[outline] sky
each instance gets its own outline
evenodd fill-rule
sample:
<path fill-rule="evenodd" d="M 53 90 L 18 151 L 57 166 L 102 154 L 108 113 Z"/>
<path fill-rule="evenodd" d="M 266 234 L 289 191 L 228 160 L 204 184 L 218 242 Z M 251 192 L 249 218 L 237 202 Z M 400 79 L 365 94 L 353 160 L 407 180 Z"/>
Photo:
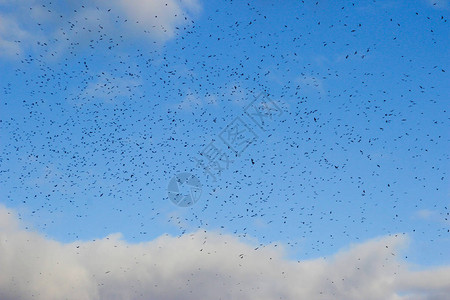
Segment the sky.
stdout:
<path fill-rule="evenodd" d="M 449 134 L 449 0 L 380 1 L 249 1 L 158 0 L 70 1 L 0 0 L 0 271 L 0 299 L 432 299 L 444 299 L 450 292 L 450 259 Z"/>

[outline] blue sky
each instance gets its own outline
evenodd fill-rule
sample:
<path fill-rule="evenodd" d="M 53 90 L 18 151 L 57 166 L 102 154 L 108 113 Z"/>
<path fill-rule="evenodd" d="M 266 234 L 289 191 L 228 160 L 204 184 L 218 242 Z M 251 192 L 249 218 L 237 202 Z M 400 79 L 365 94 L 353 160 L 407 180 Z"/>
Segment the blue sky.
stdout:
<path fill-rule="evenodd" d="M 257 245 L 284 245 L 288 260 L 307 260 L 331 256 L 352 245 L 395 234 L 408 236 L 409 245 L 400 258 L 420 269 L 448 266 L 450 262 L 448 154 L 449 52 L 448 1 L 282 1 L 260 1 L 253 3 L 234 1 L 117 1 L 106 4 L 102 1 L 57 3 L 41 1 L 0 1 L 0 203 L 17 214 L 24 227 L 62 244 L 100 239 L 113 233 L 122 233 L 122 240 L 133 245 L 152 241 L 165 234 L 180 236 L 203 230 L 241 238 Z M 200 152 L 212 141 L 229 153 L 219 134 L 238 116 L 258 137 L 214 180 L 195 164 Z M 182 171 L 196 175 L 202 184 L 202 195 L 198 202 L 187 208 L 176 207 L 168 198 L 167 186 L 171 178 Z M 268 96 L 282 111 L 261 130 L 245 113 L 245 108 L 258 97 Z"/>

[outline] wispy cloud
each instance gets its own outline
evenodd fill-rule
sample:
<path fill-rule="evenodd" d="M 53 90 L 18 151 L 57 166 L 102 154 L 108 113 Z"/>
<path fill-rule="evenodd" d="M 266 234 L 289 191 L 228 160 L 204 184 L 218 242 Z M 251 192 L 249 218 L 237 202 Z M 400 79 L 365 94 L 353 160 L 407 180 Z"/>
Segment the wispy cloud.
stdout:
<path fill-rule="evenodd" d="M 425 0 L 429 3 L 428 4 L 437 9 L 449 8 L 448 7 L 449 1 L 447 0 Z"/>
<path fill-rule="evenodd" d="M 283 249 L 274 245 L 256 246 L 252 242 L 240 240 L 233 236 L 211 232 L 199 231 L 179 237 L 165 235 L 147 243 L 131 244 L 123 241 L 118 233 L 98 240 L 63 244 L 45 237 L 39 233 L 22 230 L 14 212 L 4 207 L 0 207 L 0 299 L 78 299 L 240 299 L 402 299 L 445 299 L 450 292 L 450 266 L 417 272 L 401 258 L 401 250 L 407 246 L 408 240 L 404 235 L 383 237 L 352 246 L 328 258 L 300 261 L 292 261 L 285 258 Z"/>
<path fill-rule="evenodd" d="M 22 53 L 22 50 L 19 41 L 25 39 L 29 39 L 29 33 L 21 27 L 15 18 L 7 15 L 0 13 L 0 56 L 13 57 Z"/>
<path fill-rule="evenodd" d="M 114 103 L 120 98 L 130 98 L 133 96 L 138 96 L 135 94 L 140 94 L 141 81 L 137 78 L 120 76 L 122 77 L 116 77 L 106 71 L 97 74 L 94 81 L 89 82 L 81 91 L 73 91 L 73 98 L 70 99 L 71 103 L 77 106 L 81 106 L 87 103 L 97 102 Z"/>
<path fill-rule="evenodd" d="M 302 75 L 302 76 L 297 78 L 296 81 L 299 85 L 300 87 L 314 90 L 321 94 L 325 93 L 324 84 L 323 85 L 323 80 L 317 77 L 313 76 L 306 75 Z"/>
<path fill-rule="evenodd" d="M 416 219 L 424 221 L 441 223 L 445 225 L 450 225 L 450 221 L 443 214 L 436 210 L 424 209 L 416 211 L 413 215 L 413 218 Z"/>

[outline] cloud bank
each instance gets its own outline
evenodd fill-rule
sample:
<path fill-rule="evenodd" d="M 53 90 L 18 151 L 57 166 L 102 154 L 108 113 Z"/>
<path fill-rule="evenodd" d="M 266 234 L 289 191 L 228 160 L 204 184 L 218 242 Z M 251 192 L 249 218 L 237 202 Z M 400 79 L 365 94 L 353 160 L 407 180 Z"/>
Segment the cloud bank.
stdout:
<path fill-rule="evenodd" d="M 23 230 L 14 212 L 0 206 L 0 299 L 14 300 L 19 299 L 73 299 L 82 300 L 105 299 L 259 299 L 382 299 L 391 300 L 445 299 L 450 293 L 450 267 L 445 267 L 416 271 L 400 258 L 399 251 L 407 245 L 407 238 L 403 236 L 392 236 L 375 239 L 346 249 L 329 258 L 301 261 L 292 261 L 285 258 L 282 248 L 271 245 L 258 248 L 248 242 L 240 240 L 235 237 L 212 232 L 199 231 L 179 237 L 163 236 L 145 243 L 131 244 L 122 240 L 118 233 L 99 240 L 65 244 L 46 238 L 38 233 Z"/>

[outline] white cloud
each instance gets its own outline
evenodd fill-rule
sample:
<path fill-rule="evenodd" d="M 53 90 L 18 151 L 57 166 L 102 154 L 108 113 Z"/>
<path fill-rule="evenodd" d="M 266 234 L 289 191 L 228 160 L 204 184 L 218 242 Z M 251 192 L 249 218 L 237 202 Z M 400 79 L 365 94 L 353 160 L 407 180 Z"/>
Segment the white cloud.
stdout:
<path fill-rule="evenodd" d="M 21 28 L 16 19 L 5 14 L 0 14 L 0 56 L 12 57 L 22 52 L 20 45 L 19 40 L 28 38 L 28 32 L 27 32 Z"/>
<path fill-rule="evenodd" d="M 437 222 L 446 225 L 450 225 L 450 220 L 449 220 L 437 210 L 423 209 L 415 212 L 412 216 L 413 219 L 430 222 Z"/>
<path fill-rule="evenodd" d="M 200 5 L 198 1 L 194 0 L 183 1 L 169 0 L 115 0 L 107 3 L 113 3 L 118 9 L 123 10 L 130 19 L 130 24 L 135 24 L 143 30 L 149 30 L 151 34 L 160 39 L 166 39 L 174 36 L 175 28 L 187 22 L 185 18 L 191 13 L 200 12 Z"/>
<path fill-rule="evenodd" d="M 14 213 L 0 206 L 0 290 L 0 299 L 75 299 L 79 300 L 108 299 L 259 299 L 388 299 L 444 299 L 450 292 L 450 266 L 421 271 L 416 271 L 400 258 L 399 251 L 407 245 L 407 238 L 403 236 L 393 236 L 376 239 L 346 249 L 327 259 L 323 258 L 298 262 L 285 259 L 282 248 L 269 245 L 255 250 L 255 245 L 232 236 L 200 231 L 180 237 L 162 236 L 152 241 L 138 244 L 129 244 L 116 234 L 94 241 L 64 244 L 48 239 L 38 233 L 21 230 Z"/>
<path fill-rule="evenodd" d="M 65 9 L 57 4 L 43 6 L 39 1 L 20 1 L 4 0 L 0 3 L 9 13 L 0 13 L 0 56 L 12 57 L 20 54 L 29 48 L 40 49 L 35 45 L 37 41 L 53 45 L 48 49 L 51 56 L 57 56 L 72 45 L 78 45 L 85 46 L 92 40 L 96 41 L 103 34 L 109 38 L 122 36 L 128 39 L 132 38 L 162 43 L 174 37 L 177 29 L 187 25 L 201 10 L 200 0 L 113 0 L 109 1 L 95 0 L 88 3 L 76 5 L 75 2 L 65 4 Z"/>

